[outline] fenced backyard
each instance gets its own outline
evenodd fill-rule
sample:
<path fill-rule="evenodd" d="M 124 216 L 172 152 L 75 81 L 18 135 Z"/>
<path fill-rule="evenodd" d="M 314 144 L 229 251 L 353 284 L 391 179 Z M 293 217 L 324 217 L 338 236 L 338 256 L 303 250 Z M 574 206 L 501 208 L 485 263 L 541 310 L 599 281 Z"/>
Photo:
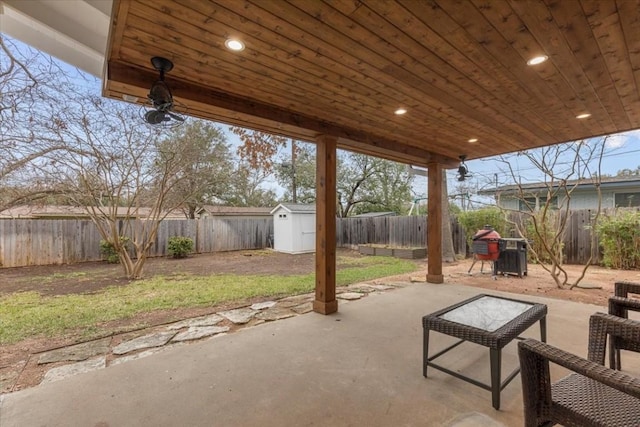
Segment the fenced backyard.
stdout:
<path fill-rule="evenodd" d="M 100 245 L 101 237 L 91 220 L 51 220 L 7 219 L 0 221 L 0 267 L 13 267 L 35 265 L 62 264 L 101 260 Z M 273 235 L 273 219 L 217 218 L 204 218 L 191 220 L 167 220 L 162 222 L 149 256 L 153 257 L 166 255 L 168 239 L 173 236 L 183 236 L 193 239 L 196 253 L 207 253 L 225 251 L 259 249 L 268 247 Z M 427 218 L 423 216 L 398 216 L 394 217 L 354 218 L 338 218 L 336 226 L 337 247 L 355 248 L 362 244 L 375 244 L 399 247 L 426 247 L 426 232 Z M 564 242 L 564 248 L 567 264 L 584 264 L 593 251 L 592 263 L 599 263 L 601 255 L 597 238 L 592 246 L 590 218 L 593 213 L 589 210 L 571 211 Z M 451 222 L 455 253 L 463 255 L 467 253 L 464 229 L 452 215 Z"/>

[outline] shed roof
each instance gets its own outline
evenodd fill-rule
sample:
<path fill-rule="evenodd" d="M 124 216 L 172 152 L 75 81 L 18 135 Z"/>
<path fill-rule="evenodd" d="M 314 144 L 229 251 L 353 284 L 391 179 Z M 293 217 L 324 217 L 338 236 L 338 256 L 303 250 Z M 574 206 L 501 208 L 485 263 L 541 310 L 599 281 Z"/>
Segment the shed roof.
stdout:
<path fill-rule="evenodd" d="M 213 216 L 258 216 L 262 215 L 267 216 L 271 215 L 271 207 L 242 207 L 228 206 L 206 205 L 197 210 L 199 214 L 206 212 Z"/>
<path fill-rule="evenodd" d="M 281 203 L 272 210 L 271 209 L 271 214 L 273 214 L 279 210 L 283 209 L 290 213 L 313 214 L 315 214 L 316 210 L 316 204 L 301 204 L 285 203 Z"/>

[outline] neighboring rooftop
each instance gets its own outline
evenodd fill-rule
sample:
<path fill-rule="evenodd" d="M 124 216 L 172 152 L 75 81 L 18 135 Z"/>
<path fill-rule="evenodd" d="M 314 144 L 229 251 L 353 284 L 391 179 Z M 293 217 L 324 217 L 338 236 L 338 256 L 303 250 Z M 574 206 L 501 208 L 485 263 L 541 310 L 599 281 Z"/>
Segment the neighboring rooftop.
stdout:
<path fill-rule="evenodd" d="M 551 182 L 537 182 L 535 183 L 514 184 L 501 186 L 491 189 L 486 189 L 478 191 L 478 195 L 492 195 L 496 193 L 506 193 L 513 192 L 519 189 L 536 191 L 537 190 L 547 189 L 550 183 Z M 632 177 L 601 177 L 601 188 L 615 188 L 640 187 L 640 176 L 636 176 Z M 569 186 L 577 185 L 577 189 L 586 189 L 594 187 L 594 180 L 586 178 L 582 178 L 583 179 L 570 180 L 565 183 Z M 554 182 L 552 187 L 560 187 L 561 181 Z"/>
<path fill-rule="evenodd" d="M 197 210 L 197 214 L 203 216 L 203 215 L 214 216 L 267 216 L 271 215 L 271 207 L 242 207 L 228 206 L 210 205 L 206 205 Z"/>

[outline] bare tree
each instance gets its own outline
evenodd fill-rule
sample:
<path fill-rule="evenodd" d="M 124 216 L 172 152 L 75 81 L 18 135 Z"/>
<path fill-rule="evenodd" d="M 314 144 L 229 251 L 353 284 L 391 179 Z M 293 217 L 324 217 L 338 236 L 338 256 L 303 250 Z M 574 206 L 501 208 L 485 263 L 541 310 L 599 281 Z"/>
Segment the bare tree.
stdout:
<path fill-rule="evenodd" d="M 593 251 L 578 277 L 571 279 L 564 267 L 564 249 L 563 244 L 567 223 L 571 213 L 571 201 L 573 193 L 580 184 L 591 183 L 597 191 L 598 203 L 589 225 L 592 230 L 597 222 L 601 211 L 601 194 L 600 190 L 602 157 L 607 138 L 597 141 L 582 141 L 551 146 L 517 154 L 527 160 L 529 164 L 544 175 L 544 191 L 532 191 L 528 185 L 521 183 L 521 177 L 508 159 L 504 157 L 500 158 L 516 184 L 515 195 L 508 195 L 515 199 L 519 205 L 519 209 L 502 209 L 507 213 L 506 218 L 521 238 L 532 239 L 535 243 L 529 246 L 529 250 L 535 259 L 552 277 L 558 288 L 573 288 L 579 285 L 592 261 Z M 517 213 L 523 217 L 523 221 L 513 220 L 512 213 Z M 592 232 L 592 247 L 595 247 L 595 233 Z"/>
<path fill-rule="evenodd" d="M 44 178 L 47 170 L 53 166 L 44 159 L 54 157 L 58 153 L 68 149 L 66 143 L 48 130 L 60 124 L 57 120 L 57 99 L 56 94 L 68 85 L 68 80 L 55 61 L 33 49 L 23 46 L 19 47 L 12 39 L 0 35 L 0 211 L 18 205 L 43 199 L 56 192 Z"/>

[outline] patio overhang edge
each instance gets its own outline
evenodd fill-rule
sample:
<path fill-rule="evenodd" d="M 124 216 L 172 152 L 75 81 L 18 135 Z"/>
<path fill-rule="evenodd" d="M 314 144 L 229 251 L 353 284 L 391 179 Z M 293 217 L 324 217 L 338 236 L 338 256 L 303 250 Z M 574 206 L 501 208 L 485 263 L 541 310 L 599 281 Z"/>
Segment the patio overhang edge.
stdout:
<path fill-rule="evenodd" d="M 246 126 L 247 122 L 256 123 L 256 129 L 297 139 L 314 142 L 319 135 L 330 135 L 337 138 L 338 148 L 409 164 L 426 167 L 428 163 L 438 162 L 446 168 L 458 167 L 459 160 L 436 154 L 426 150 L 387 139 L 373 136 L 361 131 L 347 128 L 253 100 L 239 97 L 189 82 L 173 79 L 169 75 L 166 80 L 176 98 L 183 100 L 191 107 L 188 113 L 200 117 L 233 125 Z M 110 60 L 107 64 L 106 77 L 103 88 L 103 96 L 120 97 L 124 94 L 131 94 L 144 99 L 150 83 L 158 79 L 157 72 L 125 65 L 117 61 Z"/>

